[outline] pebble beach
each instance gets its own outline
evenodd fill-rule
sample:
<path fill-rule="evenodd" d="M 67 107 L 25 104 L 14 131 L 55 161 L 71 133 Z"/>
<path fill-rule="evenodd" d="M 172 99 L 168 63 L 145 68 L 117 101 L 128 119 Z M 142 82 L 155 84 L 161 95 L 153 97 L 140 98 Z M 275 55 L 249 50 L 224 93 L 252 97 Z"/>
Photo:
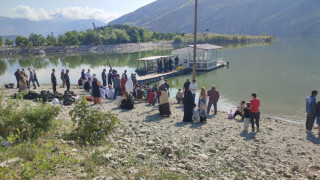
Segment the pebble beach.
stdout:
<path fill-rule="evenodd" d="M 108 138 L 113 145 L 106 156 L 111 162 L 101 169 L 95 179 L 134 179 L 135 175 L 143 173 L 144 167 L 148 167 L 154 174 L 160 169 L 166 172 L 171 172 L 182 174 L 188 179 L 320 179 L 320 140 L 315 126 L 312 133 L 307 133 L 304 125 L 284 122 L 269 118 L 261 118 L 260 123 L 260 132 L 251 132 L 251 124 L 248 132 L 243 132 L 243 121 L 239 119 L 228 119 L 227 112 L 219 112 L 215 116 L 211 110 L 206 123 L 188 123 L 182 122 L 183 116 L 183 106 L 171 98 L 171 109 L 172 115 L 168 118 L 159 116 L 158 105 L 153 106 L 143 102 L 135 102 L 135 108 L 129 111 L 117 108 L 113 100 L 102 100 L 102 105 L 93 106 L 104 112 L 110 112 L 117 115 L 121 123 Z M 78 179 L 85 176 L 84 172 L 76 173 L 61 169 L 63 176 L 53 177 L 53 179 Z M 73 106 L 62 106 L 59 118 L 70 122 L 68 114 Z M 88 95 L 84 90 L 72 85 L 70 90 L 79 95 Z M 53 91 L 51 85 L 41 85 L 41 87 L 31 91 L 39 92 L 45 90 Z M 4 89 L 5 95 L 11 95 L 17 92 L 17 89 Z M 124 165 L 134 160 L 135 164 L 130 167 Z M 57 87 L 57 91 L 63 93 L 66 88 Z M 147 179 L 153 179 L 152 173 L 143 178 Z M 95 147 L 100 150 L 108 147 Z"/>

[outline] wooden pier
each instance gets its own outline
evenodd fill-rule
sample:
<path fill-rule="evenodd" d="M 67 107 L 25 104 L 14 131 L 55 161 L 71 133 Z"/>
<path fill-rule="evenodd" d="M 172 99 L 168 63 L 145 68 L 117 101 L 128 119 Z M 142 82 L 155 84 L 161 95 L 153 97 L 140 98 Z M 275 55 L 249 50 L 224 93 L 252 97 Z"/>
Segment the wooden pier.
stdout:
<path fill-rule="evenodd" d="M 145 84 L 150 83 L 150 84 L 161 80 L 161 76 L 162 77 L 165 79 L 169 79 L 167 78 L 178 76 L 184 74 L 190 73 L 192 70 L 188 68 L 185 68 L 187 69 L 176 71 L 178 70 L 169 71 L 171 72 L 161 73 L 155 73 L 149 74 L 142 76 L 137 77 L 137 80 L 140 85 L 144 85 Z"/>

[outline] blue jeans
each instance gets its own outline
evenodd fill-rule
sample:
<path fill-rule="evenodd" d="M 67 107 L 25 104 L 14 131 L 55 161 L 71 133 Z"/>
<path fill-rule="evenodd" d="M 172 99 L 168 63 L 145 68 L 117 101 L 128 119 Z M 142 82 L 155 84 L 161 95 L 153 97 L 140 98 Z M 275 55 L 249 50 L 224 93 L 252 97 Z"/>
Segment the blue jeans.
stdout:
<path fill-rule="evenodd" d="M 194 100 L 195 103 L 195 100 L 196 94 L 192 94 L 192 96 Z"/>
<path fill-rule="evenodd" d="M 209 114 L 212 104 L 214 108 L 214 115 L 218 114 L 217 113 L 217 102 L 211 102 L 209 101 L 207 109 L 207 114 Z"/>

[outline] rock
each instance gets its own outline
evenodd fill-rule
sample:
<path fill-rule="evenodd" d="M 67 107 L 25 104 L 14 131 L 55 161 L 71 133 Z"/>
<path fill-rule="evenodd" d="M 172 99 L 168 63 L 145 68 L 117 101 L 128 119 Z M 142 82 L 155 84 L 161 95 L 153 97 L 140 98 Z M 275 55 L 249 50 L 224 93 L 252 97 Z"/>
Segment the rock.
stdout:
<path fill-rule="evenodd" d="M 299 165 L 296 165 L 292 167 L 291 170 L 292 171 L 294 172 L 299 170 Z"/>
<path fill-rule="evenodd" d="M 139 153 L 138 155 L 137 153 L 137 157 L 144 160 L 146 157 L 147 156 L 143 153 Z"/>
<path fill-rule="evenodd" d="M 154 146 L 155 144 L 155 142 L 151 141 L 150 141 L 146 143 L 148 147 L 149 146 Z"/>
<path fill-rule="evenodd" d="M 178 170 L 174 167 L 170 167 L 169 171 L 174 172 L 176 172 Z"/>
<path fill-rule="evenodd" d="M 5 167 L 9 166 L 9 165 L 17 162 L 23 160 L 20 158 L 12 158 L 14 159 L 10 159 L 1 163 L 0 166 L 1 167 Z"/>
<path fill-rule="evenodd" d="M 209 158 L 210 157 L 204 154 L 201 154 L 199 155 L 200 159 L 204 160 L 208 160 Z"/>
<path fill-rule="evenodd" d="M 103 155 L 104 158 L 109 161 L 112 160 L 112 156 L 114 155 L 111 154 L 107 154 Z"/>
<path fill-rule="evenodd" d="M 311 166 L 308 168 L 316 170 L 320 170 L 320 166 L 319 166 L 313 165 L 315 166 Z"/>
<path fill-rule="evenodd" d="M 161 150 L 161 155 L 166 155 L 173 154 L 173 152 L 174 152 L 172 147 L 168 146 L 163 146 Z"/>
<path fill-rule="evenodd" d="M 288 178 L 292 178 L 292 175 L 288 173 L 284 173 L 284 177 Z"/>
<path fill-rule="evenodd" d="M 193 146 L 197 148 L 201 149 L 201 145 L 199 144 L 194 143 Z"/>
<path fill-rule="evenodd" d="M 75 148 L 72 148 L 72 152 L 77 152 L 79 151 Z"/>
<path fill-rule="evenodd" d="M 139 173 L 139 169 L 130 169 L 129 172 L 131 174 L 135 174 Z"/>

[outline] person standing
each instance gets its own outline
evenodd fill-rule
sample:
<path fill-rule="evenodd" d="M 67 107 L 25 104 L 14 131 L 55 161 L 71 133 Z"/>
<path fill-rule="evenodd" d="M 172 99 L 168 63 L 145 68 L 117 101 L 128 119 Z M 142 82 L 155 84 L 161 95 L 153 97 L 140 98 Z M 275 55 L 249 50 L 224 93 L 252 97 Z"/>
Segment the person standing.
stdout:
<path fill-rule="evenodd" d="M 52 69 L 51 77 L 51 81 L 53 89 L 53 92 L 55 95 L 56 91 L 56 86 L 57 82 L 55 74 L 55 69 Z"/>
<path fill-rule="evenodd" d="M 320 136 L 320 101 L 318 101 L 315 107 L 316 115 L 316 123 L 318 126 L 318 139 Z"/>
<path fill-rule="evenodd" d="M 85 75 L 85 69 L 83 69 L 81 73 L 81 78 L 83 82 L 86 80 Z"/>
<path fill-rule="evenodd" d="M 163 69 L 163 64 L 161 58 L 159 61 L 159 73 L 162 73 Z"/>
<path fill-rule="evenodd" d="M 205 123 L 206 123 L 207 115 L 207 93 L 205 87 L 202 87 L 201 90 L 199 100 L 198 107 L 199 105 L 200 115 L 200 122 Z"/>
<path fill-rule="evenodd" d="M 21 70 L 19 80 L 20 87 L 19 88 L 19 92 L 27 90 L 27 79 L 25 77 L 23 72 Z"/>
<path fill-rule="evenodd" d="M 215 85 L 212 85 L 211 90 L 210 89 L 207 93 L 209 97 L 209 101 L 208 105 L 207 114 L 211 113 L 210 112 L 211 107 L 213 104 L 214 110 L 214 115 L 218 114 L 217 113 L 217 103 L 219 99 L 220 95 L 219 96 L 219 92 L 216 88 Z"/>
<path fill-rule="evenodd" d="M 109 70 L 108 77 L 108 85 L 112 85 L 112 81 L 113 77 L 112 72 L 113 71 Z"/>
<path fill-rule="evenodd" d="M 184 111 L 183 122 L 192 122 L 193 110 L 195 106 L 194 100 L 192 94 L 192 92 L 188 89 L 186 89 L 184 96 L 183 102 L 184 106 L 182 107 L 184 107 Z"/>
<path fill-rule="evenodd" d="M 188 89 L 189 91 L 190 82 L 188 78 L 184 84 L 183 89 L 183 93 L 185 93 Z"/>
<path fill-rule="evenodd" d="M 252 127 L 252 131 L 254 131 L 254 120 L 256 121 L 257 131 L 258 133 L 259 131 L 259 127 L 260 113 L 259 109 L 260 105 L 260 99 L 258 99 L 256 93 L 252 93 L 251 96 L 252 96 L 252 100 L 250 102 L 250 118 L 252 119 L 250 119 Z"/>
<path fill-rule="evenodd" d="M 106 87 L 107 83 L 106 85 L 107 81 L 106 69 L 103 69 L 102 75 L 100 76 L 102 76 L 103 86 Z"/>
<path fill-rule="evenodd" d="M 33 72 L 30 67 L 28 67 L 29 73 L 29 89 L 30 87 L 30 82 L 32 82 L 33 88 L 34 89 L 36 89 L 36 86 L 34 80 L 34 76 Z"/>
<path fill-rule="evenodd" d="M 92 89 L 93 99 L 94 105 L 99 104 L 101 105 L 101 97 L 99 88 L 101 85 L 101 84 L 96 77 L 94 77 L 92 83 Z"/>
<path fill-rule="evenodd" d="M 126 80 L 125 75 L 122 75 L 121 82 L 121 92 L 125 93 L 126 92 L 125 88 Z"/>
<path fill-rule="evenodd" d="M 17 88 L 21 87 L 20 86 L 19 82 L 20 74 L 20 69 L 17 69 L 17 70 L 14 74 L 16 78 L 17 84 Z"/>
<path fill-rule="evenodd" d="M 167 89 L 169 92 L 170 84 L 169 86 L 168 81 L 169 80 L 165 79 L 165 83 L 163 84 Z"/>
<path fill-rule="evenodd" d="M 176 56 L 175 61 L 175 67 L 177 68 L 179 65 L 179 60 L 178 56 Z"/>
<path fill-rule="evenodd" d="M 69 74 L 69 70 L 67 69 L 65 74 L 64 77 L 67 88 L 67 91 L 71 90 L 70 89 L 70 81 Z"/>
<path fill-rule="evenodd" d="M 92 77 L 90 71 L 90 70 L 89 68 L 86 74 L 87 77 L 90 82 L 90 86 L 92 86 Z"/>
<path fill-rule="evenodd" d="M 60 74 L 60 75 L 62 82 L 62 86 L 64 89 L 66 82 L 65 78 L 64 80 L 65 74 L 64 69 L 63 68 Z"/>
<path fill-rule="evenodd" d="M 120 94 L 121 90 L 121 82 L 118 74 L 117 76 L 115 76 L 113 80 L 115 92 L 114 95 L 114 100 L 115 100 L 117 95 Z"/>
<path fill-rule="evenodd" d="M 40 85 L 37 78 L 37 74 L 36 74 L 35 70 L 33 70 L 34 80 L 37 84 L 39 88 L 40 86 Z"/>
<path fill-rule="evenodd" d="M 306 125 L 306 129 L 307 131 L 311 131 L 314 124 L 314 123 L 316 116 L 315 105 L 316 107 L 316 97 L 318 92 L 315 90 L 314 90 L 311 92 L 311 96 L 307 97 L 306 100 L 306 110 L 307 116 Z"/>
<path fill-rule="evenodd" d="M 172 71 L 173 69 L 173 62 L 171 58 L 170 57 L 168 61 L 169 71 Z"/>
<path fill-rule="evenodd" d="M 160 87 L 159 88 L 158 94 L 159 98 L 159 112 L 160 116 L 165 116 L 170 117 L 171 113 L 169 102 L 169 97 L 170 95 L 167 88 L 163 85 Z"/>
<path fill-rule="evenodd" d="M 197 88 L 196 80 L 192 80 L 194 81 L 189 85 L 189 89 L 192 93 L 193 99 L 194 97 L 194 101 L 195 103 L 195 99 Z"/>
<path fill-rule="evenodd" d="M 159 89 L 165 82 L 164 77 L 161 77 L 161 80 L 159 82 Z"/>
<path fill-rule="evenodd" d="M 127 76 L 127 70 L 124 70 L 124 74 L 123 72 L 122 76 L 125 76 L 126 81 L 128 79 Z"/>

